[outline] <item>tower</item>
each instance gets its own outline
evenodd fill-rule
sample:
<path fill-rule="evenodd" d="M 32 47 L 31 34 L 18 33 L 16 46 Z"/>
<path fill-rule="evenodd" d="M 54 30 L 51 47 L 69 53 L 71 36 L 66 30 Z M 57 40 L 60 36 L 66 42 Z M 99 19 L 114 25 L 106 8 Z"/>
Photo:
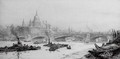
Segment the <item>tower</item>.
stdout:
<path fill-rule="evenodd" d="M 30 18 L 29 25 L 31 28 L 32 24 L 31 19 Z"/>
<path fill-rule="evenodd" d="M 22 26 L 24 27 L 25 25 L 24 20 L 23 18 Z"/>
<path fill-rule="evenodd" d="M 34 16 L 38 16 L 38 14 L 36 10 L 36 15 Z"/>

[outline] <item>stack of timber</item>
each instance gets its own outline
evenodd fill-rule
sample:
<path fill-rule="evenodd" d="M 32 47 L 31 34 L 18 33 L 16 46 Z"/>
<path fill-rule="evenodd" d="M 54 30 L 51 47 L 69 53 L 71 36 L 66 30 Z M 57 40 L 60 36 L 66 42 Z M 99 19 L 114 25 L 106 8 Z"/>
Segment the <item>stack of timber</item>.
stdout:
<path fill-rule="evenodd" d="M 113 40 L 108 42 L 109 43 L 103 44 L 101 45 L 103 46 L 98 46 L 96 43 L 95 46 L 97 48 L 87 51 L 90 53 L 84 56 L 88 59 L 120 59 L 120 32 L 118 31 L 114 31 L 112 32 Z"/>

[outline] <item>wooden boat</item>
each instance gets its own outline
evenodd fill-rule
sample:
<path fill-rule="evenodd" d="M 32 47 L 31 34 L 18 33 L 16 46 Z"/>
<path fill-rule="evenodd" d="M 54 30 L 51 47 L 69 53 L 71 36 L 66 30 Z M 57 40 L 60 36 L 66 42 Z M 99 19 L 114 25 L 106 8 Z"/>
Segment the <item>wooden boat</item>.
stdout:
<path fill-rule="evenodd" d="M 24 51 L 33 50 L 37 50 L 41 48 L 40 46 L 35 46 L 23 44 L 21 43 L 18 37 L 17 36 L 18 41 L 17 39 L 17 44 L 12 43 L 14 44 L 13 45 L 8 47 L 9 46 L 1 47 L 0 48 L 0 52 L 6 52 L 19 51 Z"/>

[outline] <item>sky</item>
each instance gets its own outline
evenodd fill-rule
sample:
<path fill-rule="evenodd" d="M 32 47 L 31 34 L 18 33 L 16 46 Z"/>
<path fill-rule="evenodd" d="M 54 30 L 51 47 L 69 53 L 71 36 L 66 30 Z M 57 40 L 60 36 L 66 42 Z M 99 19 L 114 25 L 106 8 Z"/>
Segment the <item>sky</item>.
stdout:
<path fill-rule="evenodd" d="M 70 27 L 71 28 L 74 30 L 81 31 L 107 31 L 111 29 L 120 29 L 120 0 L 0 0 L 0 24 L 3 25 L 11 25 L 9 24 L 21 25 L 21 24 L 24 18 L 25 23 L 29 23 L 28 22 L 30 19 L 33 20 L 33 18 L 37 10 L 40 20 L 45 20 L 53 26 L 56 26 L 62 29 L 66 29 Z"/>

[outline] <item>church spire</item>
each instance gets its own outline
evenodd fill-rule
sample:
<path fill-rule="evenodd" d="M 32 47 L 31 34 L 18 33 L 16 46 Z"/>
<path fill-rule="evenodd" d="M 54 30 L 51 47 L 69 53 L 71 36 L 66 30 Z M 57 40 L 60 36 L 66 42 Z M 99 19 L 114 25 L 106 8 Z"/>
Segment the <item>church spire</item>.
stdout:
<path fill-rule="evenodd" d="M 22 26 L 25 26 L 24 20 L 23 18 Z"/>
<path fill-rule="evenodd" d="M 36 10 L 36 15 L 34 16 L 38 16 L 38 14 Z"/>

